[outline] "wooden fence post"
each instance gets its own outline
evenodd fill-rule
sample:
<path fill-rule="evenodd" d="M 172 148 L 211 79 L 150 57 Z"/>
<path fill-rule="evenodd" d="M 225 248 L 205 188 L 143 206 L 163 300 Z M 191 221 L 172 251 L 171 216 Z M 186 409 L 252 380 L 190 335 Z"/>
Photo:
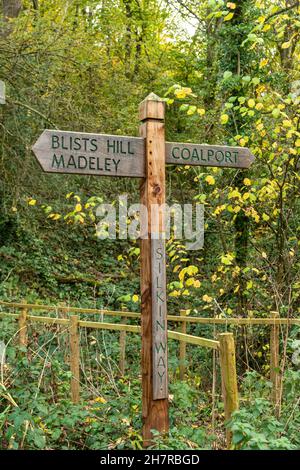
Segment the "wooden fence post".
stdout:
<path fill-rule="evenodd" d="M 222 389 L 224 404 L 225 418 L 226 422 L 230 419 L 233 412 L 238 409 L 239 405 L 238 396 L 237 377 L 236 368 L 235 347 L 234 338 L 232 333 L 220 333 L 218 337 L 220 344 L 220 361 L 222 381 Z M 230 448 L 231 444 L 231 432 L 226 428 L 226 438 L 227 448 Z"/>
<path fill-rule="evenodd" d="M 142 123 L 140 129 L 140 136 L 145 138 L 146 177 L 141 184 L 140 200 L 145 210 L 141 223 L 142 230 L 140 243 L 141 255 L 141 319 L 142 341 L 142 403 L 143 437 L 144 447 L 152 443 L 152 429 L 162 433 L 168 432 L 169 426 L 168 401 L 167 329 L 166 278 L 164 231 L 165 231 L 164 210 L 154 210 L 162 207 L 165 202 L 165 129 L 164 125 L 165 109 L 165 102 L 152 92 L 139 106 L 139 116 Z"/>
<path fill-rule="evenodd" d="M 186 342 L 184 341 L 180 341 L 179 346 L 180 347 L 179 354 L 179 377 L 181 381 L 183 381 L 185 377 L 186 365 Z M 186 334 L 187 330 L 187 325 L 185 321 L 181 321 L 181 327 L 180 329 L 182 333 Z M 186 316 L 186 310 L 180 310 L 180 316 Z"/>
<path fill-rule="evenodd" d="M 280 396 L 280 389 L 279 356 L 279 325 L 271 325 L 270 338 L 270 379 L 272 383 L 272 400 L 276 408 L 279 404 Z"/>
<path fill-rule="evenodd" d="M 74 403 L 78 403 L 80 396 L 80 357 L 79 334 L 79 329 L 78 324 L 79 320 L 79 316 L 75 315 L 71 315 L 70 318 L 70 369 L 72 374 L 71 381 L 71 398 Z"/>
<path fill-rule="evenodd" d="M 23 308 L 20 313 L 18 322 L 19 324 L 19 345 L 23 347 L 27 347 L 28 342 L 27 325 L 27 316 L 28 312 L 27 308 Z"/>
<path fill-rule="evenodd" d="M 126 331 L 122 331 L 120 332 L 119 345 L 120 352 L 119 361 L 119 367 L 121 375 L 124 376 L 125 372 L 126 352 L 126 335 L 127 335 Z M 126 325 L 127 321 L 127 317 L 122 317 L 121 323 Z M 122 311 L 127 309 L 122 307 Z"/>

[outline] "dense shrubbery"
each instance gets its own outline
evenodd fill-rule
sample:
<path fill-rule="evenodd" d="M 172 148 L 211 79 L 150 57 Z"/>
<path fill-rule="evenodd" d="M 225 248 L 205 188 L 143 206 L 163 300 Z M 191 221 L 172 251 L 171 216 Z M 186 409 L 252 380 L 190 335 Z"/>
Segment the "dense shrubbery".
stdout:
<path fill-rule="evenodd" d="M 0 109 L 0 299 L 100 307 L 139 310 L 139 251 L 137 242 L 98 240 L 95 235 L 94 206 L 88 205 L 95 196 L 112 204 L 119 194 L 128 194 L 128 202 L 139 202 L 138 181 L 131 180 L 42 174 L 30 148 L 45 127 L 126 135 L 138 135 L 138 104 L 151 90 L 166 98 L 167 106 L 166 132 L 168 140 L 220 143 L 250 147 L 256 158 L 255 165 L 247 172 L 199 167 L 167 168 L 167 198 L 170 203 L 202 202 L 205 206 L 205 250 L 188 252 L 181 242 L 172 238 L 167 243 L 169 311 L 177 314 L 180 308 L 190 308 L 190 315 L 263 317 L 270 316 L 295 317 L 299 315 L 299 192 L 300 111 L 299 42 L 300 20 L 298 2 L 286 8 L 286 2 L 265 0 L 230 2 L 215 0 L 180 2 L 117 0 L 112 2 L 49 0 L 12 2 L 4 0 L 1 5 L 11 18 L 0 23 L 0 79 L 6 83 L 7 101 Z M 45 367 L 48 349 L 38 356 L 39 335 L 28 358 L 14 346 L 15 327 L 1 320 L 1 336 L 8 343 L 9 366 L 1 380 L 0 419 L 3 447 L 48 448 L 100 448 L 110 446 L 138 448 L 140 423 L 138 340 L 132 336 L 128 353 L 131 373 L 127 377 L 105 385 L 102 374 L 85 396 L 85 405 L 73 406 L 64 397 L 68 391 L 68 372 L 61 349 L 51 349 L 51 366 Z M 280 332 L 282 356 L 281 371 L 285 378 L 281 415 L 277 419 L 269 402 L 269 382 L 243 373 L 253 369 L 269 378 L 269 329 L 258 327 L 236 329 L 238 371 L 244 386 L 242 407 L 230 423 L 237 448 L 300 448 L 296 432 L 298 424 L 299 376 L 290 360 L 293 350 L 292 341 L 299 340 L 298 328 Z M 178 364 L 174 347 L 170 356 L 173 402 L 170 440 L 157 436 L 157 447 L 194 446 L 198 447 L 223 446 L 221 404 L 217 408 L 217 423 L 208 440 L 203 425 L 210 426 L 211 358 L 206 350 L 190 349 L 188 384 L 178 386 L 174 378 Z M 210 336 L 215 333 L 211 327 L 192 326 L 190 332 Z M 94 372 L 100 366 L 93 362 L 89 347 L 84 349 L 85 361 Z M 111 398 L 106 404 L 90 401 L 98 397 L 98 391 Z M 186 29 L 191 18 L 197 25 L 189 35 Z M 111 340 L 111 355 L 117 354 L 117 342 Z"/>

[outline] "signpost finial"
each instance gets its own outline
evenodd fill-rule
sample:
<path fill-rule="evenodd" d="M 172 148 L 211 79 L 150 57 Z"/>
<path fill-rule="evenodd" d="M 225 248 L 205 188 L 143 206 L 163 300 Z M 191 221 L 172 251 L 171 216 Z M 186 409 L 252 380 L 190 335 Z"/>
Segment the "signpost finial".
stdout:
<path fill-rule="evenodd" d="M 163 101 L 162 98 L 161 98 L 153 92 L 152 92 L 143 100 L 146 101 Z"/>
<path fill-rule="evenodd" d="M 139 110 L 139 118 L 142 122 L 147 119 L 154 119 L 163 120 L 165 112 L 165 101 L 158 96 L 152 92 L 140 103 Z"/>

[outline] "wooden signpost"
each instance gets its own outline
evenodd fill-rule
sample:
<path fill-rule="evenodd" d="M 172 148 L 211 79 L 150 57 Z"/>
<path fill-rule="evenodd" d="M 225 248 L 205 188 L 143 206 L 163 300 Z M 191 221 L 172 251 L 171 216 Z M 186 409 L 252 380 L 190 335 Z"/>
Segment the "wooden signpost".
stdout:
<path fill-rule="evenodd" d="M 251 165 L 254 160 L 254 156 L 251 153 L 248 148 L 242 147 L 233 147 L 203 144 L 179 143 L 172 143 L 166 142 L 166 163 L 173 164 L 195 165 L 212 167 L 247 168 Z"/>
<path fill-rule="evenodd" d="M 165 142 L 165 102 L 152 92 L 140 105 L 139 114 L 141 122 L 140 137 L 128 137 L 115 135 L 93 134 L 53 130 L 45 130 L 32 148 L 44 172 L 56 173 L 122 177 L 142 177 L 141 190 L 141 203 L 147 208 L 148 222 L 146 233 L 141 238 L 141 293 L 142 365 L 142 399 L 143 433 L 144 444 L 148 445 L 151 441 L 152 435 L 151 430 L 155 429 L 160 432 L 167 432 L 169 427 L 168 408 L 167 324 L 166 264 L 165 259 L 165 243 L 164 238 L 165 224 L 163 211 L 159 211 L 154 218 L 152 206 L 160 207 L 165 201 L 165 164 L 197 165 L 219 167 L 247 168 L 254 162 L 254 157 L 247 148 L 199 144 Z"/>
<path fill-rule="evenodd" d="M 98 134 L 81 133 L 65 131 L 45 130 L 41 135 L 35 144 L 32 149 L 45 172 L 106 176 L 145 177 L 144 153 L 144 139 L 140 138 Z"/>
<path fill-rule="evenodd" d="M 152 206 L 156 204 L 161 206 L 165 201 L 165 130 L 164 125 L 165 103 L 152 93 L 140 104 L 139 117 L 142 122 L 140 130 L 140 135 L 145 138 L 145 166 L 146 176 L 141 185 L 141 203 L 146 207 L 148 215 L 148 222 L 147 237 L 142 237 L 141 242 L 141 305 L 142 353 L 142 398 L 143 435 L 144 445 L 150 444 L 151 438 L 151 430 L 156 429 L 161 432 L 167 432 L 169 427 L 168 410 L 167 336 L 166 280 L 165 245 L 163 237 L 165 227 L 164 226 L 163 213 L 155 214 L 157 216 L 152 220 L 153 213 Z"/>

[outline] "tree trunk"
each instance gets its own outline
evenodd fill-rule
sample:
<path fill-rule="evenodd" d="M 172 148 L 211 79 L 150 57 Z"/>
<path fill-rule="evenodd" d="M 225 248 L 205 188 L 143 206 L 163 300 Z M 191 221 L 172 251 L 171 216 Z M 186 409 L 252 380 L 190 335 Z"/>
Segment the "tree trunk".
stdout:
<path fill-rule="evenodd" d="M 245 27 L 247 20 L 245 12 L 250 0 L 241 0 L 238 4 L 234 14 L 234 18 L 229 23 L 231 24 L 223 23 L 220 31 L 222 40 L 219 53 L 219 66 L 222 75 L 225 70 L 230 71 L 236 75 L 243 75 L 247 73 L 249 63 L 251 59 L 251 51 L 242 46 L 246 34 Z M 237 314 L 242 316 L 246 314 L 247 306 L 247 299 L 244 293 L 246 286 L 246 281 L 242 270 L 247 266 L 248 250 L 249 226 L 249 219 L 241 210 L 237 215 L 234 223 L 236 260 L 237 265 L 241 268 L 238 280 L 240 288 L 237 294 Z M 247 176 L 247 171 L 239 171 L 234 180 L 234 184 L 240 192 L 242 191 L 244 178 Z M 232 126 L 231 132 L 233 135 L 241 132 L 243 122 L 237 118 Z M 239 96 L 242 93 L 238 86 L 237 90 L 231 89 L 231 95 Z"/>
<path fill-rule="evenodd" d="M 9 35 L 12 30 L 12 28 L 11 24 L 9 24 L 8 20 L 13 18 L 17 18 L 21 10 L 22 6 L 22 0 L 2 0 L 2 7 L 1 9 L 2 17 L 0 20 L 0 36 L 4 37 Z"/>
<path fill-rule="evenodd" d="M 12 18 L 17 18 L 22 7 L 22 3 L 21 0 L 2 0 L 2 9 L 4 18 L 7 22 L 7 19 Z"/>

